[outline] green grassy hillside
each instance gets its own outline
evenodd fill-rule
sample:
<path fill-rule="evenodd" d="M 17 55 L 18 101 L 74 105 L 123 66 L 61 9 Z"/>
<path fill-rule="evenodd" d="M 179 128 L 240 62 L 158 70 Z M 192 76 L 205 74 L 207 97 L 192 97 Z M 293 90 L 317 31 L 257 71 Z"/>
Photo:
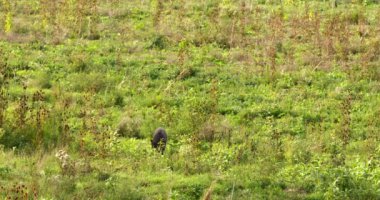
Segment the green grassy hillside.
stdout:
<path fill-rule="evenodd" d="M 87 0 L 0 0 L 0 199 L 239 199 L 380 199 L 380 3 L 375 0 L 308 1 L 292 0 L 222 0 Z M 168 146 L 163 156 L 151 148 L 150 140 L 156 127 L 164 127 L 168 133 Z"/>

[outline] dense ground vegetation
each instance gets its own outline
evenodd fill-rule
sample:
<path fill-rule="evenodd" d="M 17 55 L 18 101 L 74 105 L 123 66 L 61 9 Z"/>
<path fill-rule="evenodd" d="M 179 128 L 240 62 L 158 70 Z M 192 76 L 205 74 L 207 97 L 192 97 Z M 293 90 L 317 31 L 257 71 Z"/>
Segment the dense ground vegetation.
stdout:
<path fill-rule="evenodd" d="M 380 199 L 380 3 L 375 0 L 328 1 L 274 0 L 151 0 L 1 0 L 0 5 L 0 198 L 39 199 L 211 199 L 323 199 Z M 160 155 L 150 147 L 151 134 L 158 127 L 166 127 L 169 139 L 165 155 Z"/>

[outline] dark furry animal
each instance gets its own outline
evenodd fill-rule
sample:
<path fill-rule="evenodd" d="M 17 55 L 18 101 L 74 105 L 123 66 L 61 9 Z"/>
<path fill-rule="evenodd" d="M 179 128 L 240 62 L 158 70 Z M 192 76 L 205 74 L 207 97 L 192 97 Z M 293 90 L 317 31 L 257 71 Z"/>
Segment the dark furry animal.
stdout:
<path fill-rule="evenodd" d="M 151 141 L 152 147 L 157 149 L 162 154 L 163 154 L 166 146 L 167 140 L 167 135 L 166 131 L 162 128 L 157 128 L 154 133 L 153 135 L 153 139 Z"/>

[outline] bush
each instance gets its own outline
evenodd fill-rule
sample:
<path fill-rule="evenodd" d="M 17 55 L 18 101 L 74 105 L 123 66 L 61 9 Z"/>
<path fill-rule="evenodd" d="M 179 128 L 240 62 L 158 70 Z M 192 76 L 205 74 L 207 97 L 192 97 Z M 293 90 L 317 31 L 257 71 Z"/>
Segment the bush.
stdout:
<path fill-rule="evenodd" d="M 118 125 L 117 132 L 120 136 L 125 137 L 127 137 L 132 138 L 130 137 L 139 138 L 143 138 L 143 136 L 141 133 L 140 128 L 142 123 L 142 119 L 140 117 L 136 117 L 132 118 L 128 116 L 126 116 L 122 118 Z"/>

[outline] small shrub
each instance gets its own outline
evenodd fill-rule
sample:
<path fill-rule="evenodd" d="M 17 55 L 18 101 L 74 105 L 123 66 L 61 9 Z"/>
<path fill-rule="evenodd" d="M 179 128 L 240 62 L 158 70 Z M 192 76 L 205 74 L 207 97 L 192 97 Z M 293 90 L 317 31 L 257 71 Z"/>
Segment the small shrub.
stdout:
<path fill-rule="evenodd" d="M 148 48 L 152 48 L 150 49 L 156 48 L 161 50 L 166 48 L 168 44 L 168 39 L 163 35 L 158 35 L 154 36 L 151 43 Z"/>
<path fill-rule="evenodd" d="M 58 159 L 60 164 L 61 172 L 63 175 L 74 176 L 76 172 L 75 169 L 75 163 L 70 157 L 65 150 L 59 150 L 55 155 L 57 159 Z"/>
<path fill-rule="evenodd" d="M 74 91 L 82 92 L 87 91 L 91 91 L 98 92 L 105 89 L 108 85 L 109 81 L 108 77 L 105 77 L 104 74 L 98 73 L 88 73 L 90 74 L 84 73 L 78 73 L 76 74 L 72 74 L 70 78 L 69 79 L 72 84 L 71 86 Z"/>
<path fill-rule="evenodd" d="M 124 100 L 124 98 L 122 94 L 117 93 L 114 98 L 114 105 L 119 107 L 123 107 L 125 105 Z"/>
<path fill-rule="evenodd" d="M 140 133 L 140 129 L 142 122 L 141 118 L 137 117 L 131 118 L 133 117 L 126 116 L 122 118 L 118 125 L 118 129 L 117 133 L 121 136 L 124 137 L 128 137 L 141 138 L 144 136 Z"/>

